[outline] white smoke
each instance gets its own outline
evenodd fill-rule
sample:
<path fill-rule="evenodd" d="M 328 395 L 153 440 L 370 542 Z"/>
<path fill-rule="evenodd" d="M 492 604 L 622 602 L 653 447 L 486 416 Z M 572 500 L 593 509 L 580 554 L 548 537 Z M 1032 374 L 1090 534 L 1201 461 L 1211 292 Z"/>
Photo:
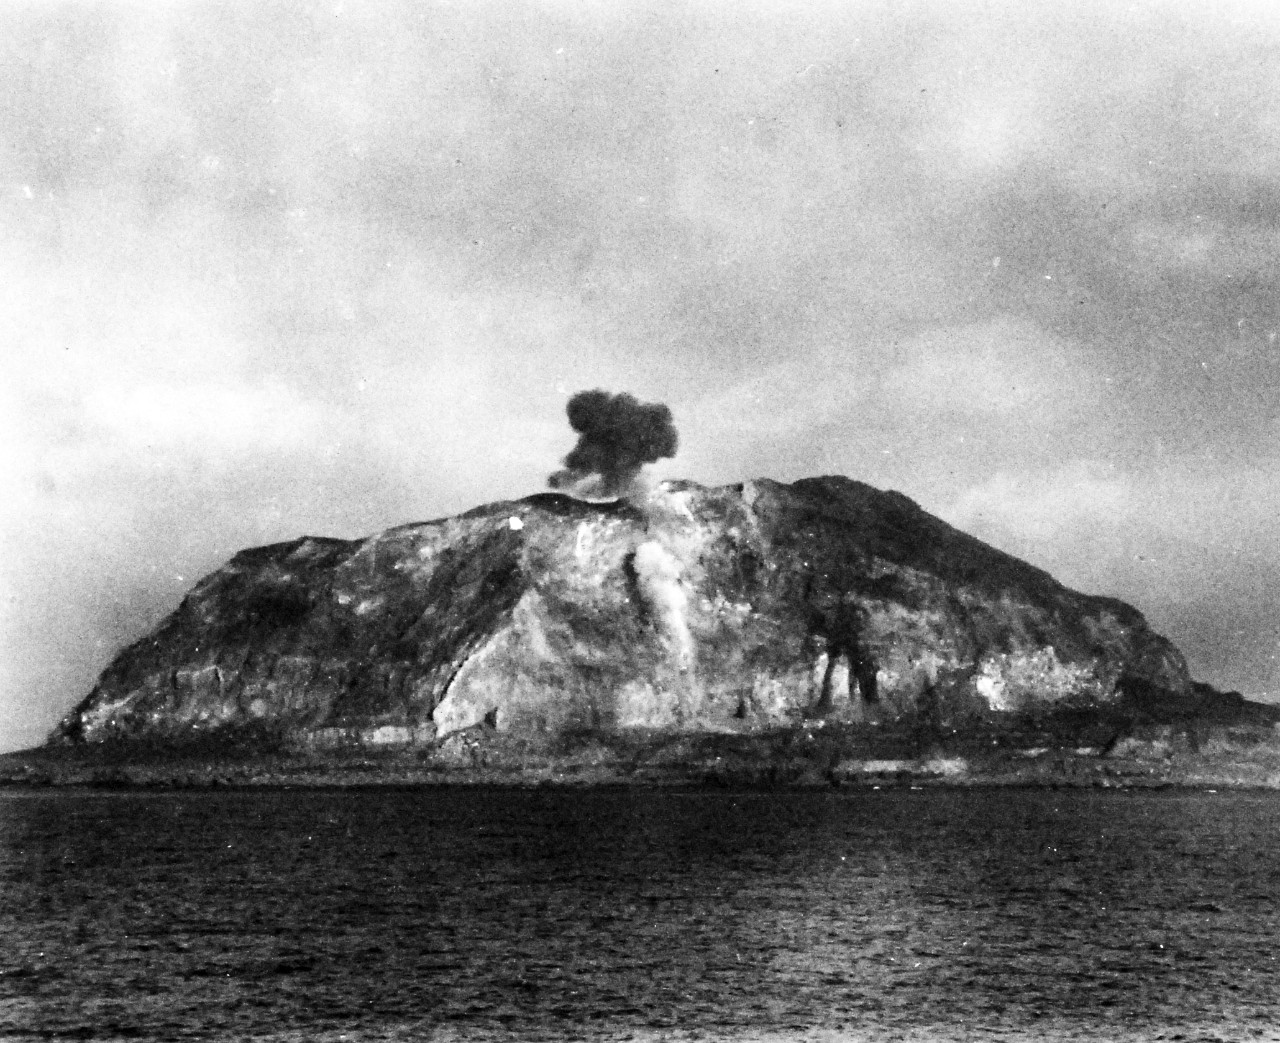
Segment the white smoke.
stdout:
<path fill-rule="evenodd" d="M 665 635 L 676 647 L 682 669 L 687 669 L 692 660 L 693 644 L 686 620 L 687 596 L 680 581 L 681 569 L 679 562 L 657 542 L 649 541 L 639 545 L 635 551 L 634 565 L 640 592 L 650 610 L 660 621 Z"/>
<path fill-rule="evenodd" d="M 623 499 L 644 512 L 653 493 L 653 483 L 646 472 L 638 471 L 629 475 L 607 477 L 592 473 L 576 477 L 569 471 L 560 471 L 550 477 L 549 484 L 556 490 L 577 499 L 595 503 L 611 503 Z"/>

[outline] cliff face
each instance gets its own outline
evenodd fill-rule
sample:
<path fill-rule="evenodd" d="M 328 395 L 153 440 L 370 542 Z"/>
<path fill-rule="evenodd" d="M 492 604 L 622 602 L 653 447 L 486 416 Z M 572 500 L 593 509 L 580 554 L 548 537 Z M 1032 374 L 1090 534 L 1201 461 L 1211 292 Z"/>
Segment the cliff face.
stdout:
<path fill-rule="evenodd" d="M 817 719 L 867 724 L 913 717 L 940 727 L 964 720 L 1108 703 L 1129 690 L 1184 700 L 1192 692 L 1182 656 L 1123 602 L 1071 592 L 1046 574 L 946 525 L 905 498 L 837 476 L 784 485 L 764 480 L 716 489 L 667 482 L 644 504 L 593 504 L 550 493 L 482 507 L 455 518 L 404 526 L 361 541 L 309 538 L 243 552 L 198 584 L 156 632 L 121 652 L 91 693 L 60 725 L 54 739 L 78 743 L 125 737 L 169 741 L 242 728 L 269 729 L 312 747 L 357 742 L 374 745 L 421 745 L 476 724 L 531 738 L 591 730 L 749 731 Z"/>

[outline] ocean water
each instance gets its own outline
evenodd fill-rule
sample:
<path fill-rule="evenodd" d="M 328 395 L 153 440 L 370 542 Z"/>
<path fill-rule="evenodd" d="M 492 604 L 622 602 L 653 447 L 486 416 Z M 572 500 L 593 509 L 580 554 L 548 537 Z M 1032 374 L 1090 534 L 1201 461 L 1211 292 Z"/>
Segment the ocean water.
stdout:
<path fill-rule="evenodd" d="M 1122 1040 L 1280 1040 L 1280 794 L 897 790 L 770 793 L 429 789 L 392 791 L 0 792 L 0 1039 L 517 1040 Z"/>

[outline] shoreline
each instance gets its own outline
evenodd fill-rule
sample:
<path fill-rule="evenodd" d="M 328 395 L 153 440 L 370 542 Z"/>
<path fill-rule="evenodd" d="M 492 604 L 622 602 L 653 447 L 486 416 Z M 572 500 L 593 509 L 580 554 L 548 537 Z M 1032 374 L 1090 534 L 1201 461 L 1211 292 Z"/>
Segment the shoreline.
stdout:
<path fill-rule="evenodd" d="M 961 782 L 888 782 L 872 784 L 813 785 L 799 784 L 729 784 L 689 782 L 678 780 L 668 782 L 611 780 L 598 782 L 566 780 L 509 781 L 489 779 L 454 779 L 426 782 L 392 779 L 376 782 L 365 781 L 305 780 L 300 778 L 250 782 L 193 782 L 172 780 L 33 782 L 8 779 L 0 780 L 0 794 L 64 792 L 74 793 L 309 792 L 393 792 L 459 790 L 478 791 L 484 790 L 561 792 L 612 791 L 712 793 L 846 793 L 1007 790 L 1045 791 L 1173 793 L 1280 793 L 1279 785 L 1265 783 L 1191 780 L 1151 782 L 1052 782 L 1036 780 L 978 778 Z"/>
<path fill-rule="evenodd" d="M 975 736 L 959 741 L 906 745 L 910 737 L 831 735 L 805 731 L 755 735 L 668 735 L 657 737 L 583 736 L 568 748 L 539 749 L 481 732 L 457 741 L 425 747 L 345 750 L 140 748 L 131 746 L 43 747 L 0 755 L 0 790 L 56 788 L 158 790 L 223 789 L 365 789 L 473 787 L 588 789 L 593 788 L 726 790 L 744 791 L 1008 788 L 1130 790 L 1280 790 L 1280 728 L 1220 728 L 1201 741 L 1165 727 L 1140 738 L 1130 735 L 1106 747 L 1028 745 Z"/>

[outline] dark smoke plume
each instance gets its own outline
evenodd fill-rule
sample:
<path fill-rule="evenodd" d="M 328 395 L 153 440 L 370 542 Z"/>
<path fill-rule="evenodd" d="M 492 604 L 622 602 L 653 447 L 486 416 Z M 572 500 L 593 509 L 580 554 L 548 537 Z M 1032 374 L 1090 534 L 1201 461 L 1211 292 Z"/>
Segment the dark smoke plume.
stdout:
<path fill-rule="evenodd" d="M 569 400 L 566 410 L 570 424 L 579 437 L 577 444 L 563 460 L 564 469 L 553 473 L 548 480 L 552 488 L 569 490 L 583 496 L 606 498 L 622 496 L 631 491 L 644 465 L 675 454 L 679 442 L 670 411 L 666 405 L 641 403 L 628 393 L 613 394 L 597 389 L 577 393 Z"/>

